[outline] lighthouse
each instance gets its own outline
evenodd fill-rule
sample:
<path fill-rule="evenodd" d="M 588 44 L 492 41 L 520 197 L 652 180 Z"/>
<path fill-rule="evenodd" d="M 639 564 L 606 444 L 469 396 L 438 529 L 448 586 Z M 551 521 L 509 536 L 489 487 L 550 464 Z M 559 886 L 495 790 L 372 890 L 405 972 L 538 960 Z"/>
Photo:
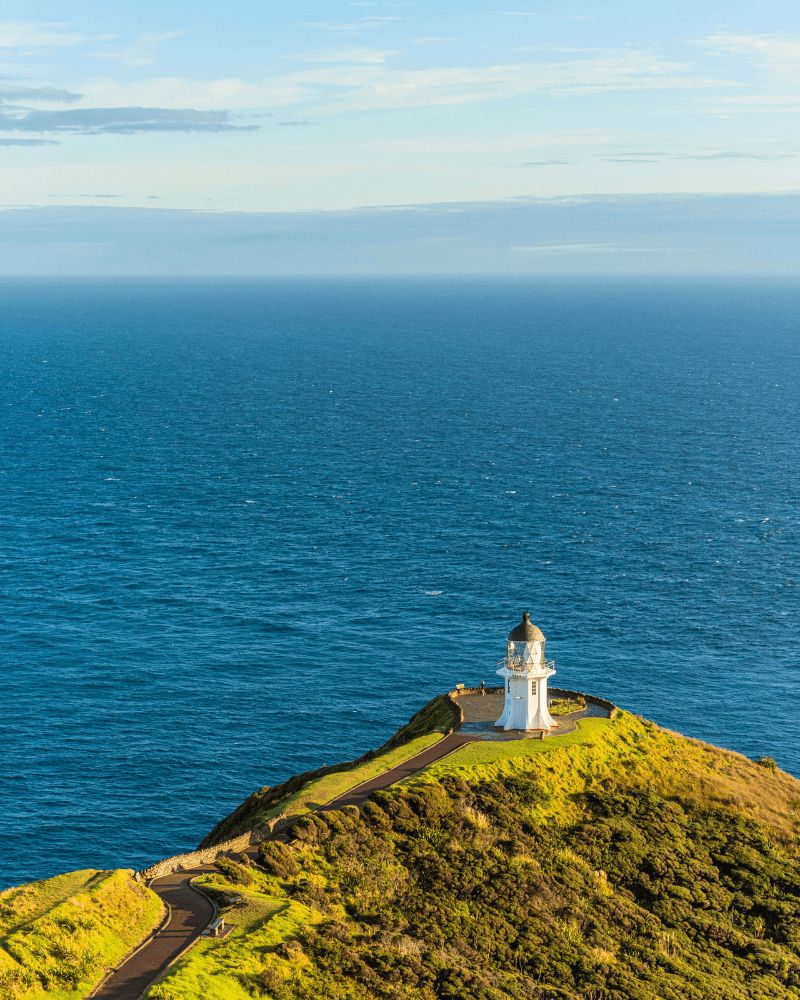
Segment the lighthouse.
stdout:
<path fill-rule="evenodd" d="M 512 630 L 507 639 L 507 657 L 498 662 L 498 674 L 504 678 L 505 696 L 504 711 L 495 724 L 507 730 L 515 729 L 528 731 L 553 729 L 556 724 L 548 712 L 547 703 L 547 679 L 555 674 L 554 662 L 545 659 L 545 638 L 540 629 L 531 623 L 529 615 L 525 610 L 521 623 Z"/>

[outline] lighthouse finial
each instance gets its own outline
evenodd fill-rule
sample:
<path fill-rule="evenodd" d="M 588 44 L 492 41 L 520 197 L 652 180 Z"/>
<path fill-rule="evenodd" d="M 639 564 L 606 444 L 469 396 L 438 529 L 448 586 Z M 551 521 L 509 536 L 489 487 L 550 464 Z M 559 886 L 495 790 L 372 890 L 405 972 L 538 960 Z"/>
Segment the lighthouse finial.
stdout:
<path fill-rule="evenodd" d="M 530 620 L 529 612 L 526 609 L 523 614 L 523 621 L 525 622 L 529 622 Z"/>

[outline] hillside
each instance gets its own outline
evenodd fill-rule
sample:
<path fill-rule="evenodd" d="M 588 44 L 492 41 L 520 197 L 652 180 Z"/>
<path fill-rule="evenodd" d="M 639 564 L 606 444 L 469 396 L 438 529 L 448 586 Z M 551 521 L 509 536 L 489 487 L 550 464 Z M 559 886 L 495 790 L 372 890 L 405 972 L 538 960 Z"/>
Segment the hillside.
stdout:
<path fill-rule="evenodd" d="M 103 976 L 107 968 L 116 964 L 162 917 L 162 904 L 157 895 L 134 881 L 130 870 L 100 871 L 89 869 L 8 889 L 0 893 L 0 999 L 22 998 L 29 1000 L 80 1000 Z"/>
<path fill-rule="evenodd" d="M 767 761 L 761 764 L 661 729 L 626 712 L 611 719 L 586 719 L 575 734 L 548 740 L 473 744 L 459 749 L 401 787 L 376 793 L 361 811 L 353 807 L 301 818 L 290 831 L 290 842 L 262 844 L 259 865 L 244 866 L 226 859 L 203 882 L 235 929 L 224 940 L 202 940 L 149 995 L 153 1000 L 242 1000 L 246 998 L 354 1000 L 458 998 L 462 1000 L 564 1000 L 800 998 L 800 783 Z"/>

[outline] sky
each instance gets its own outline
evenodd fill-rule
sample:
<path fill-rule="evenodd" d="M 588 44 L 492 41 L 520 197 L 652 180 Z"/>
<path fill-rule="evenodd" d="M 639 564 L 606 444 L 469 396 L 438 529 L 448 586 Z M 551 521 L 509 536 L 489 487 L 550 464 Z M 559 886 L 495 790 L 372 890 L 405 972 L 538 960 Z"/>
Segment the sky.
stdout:
<path fill-rule="evenodd" d="M 586 0 L 471 0 L 449 8 L 430 2 L 249 3 L 170 0 L 10 0 L 0 32 L 0 273 L 140 273 L 149 266 L 158 273 L 309 270 L 600 270 L 799 271 L 800 257 L 795 241 L 800 140 L 800 6 L 786 2 L 651 3 Z"/>
<path fill-rule="evenodd" d="M 773 193 L 798 189 L 800 86 L 800 5 L 787 3 L 520 2 L 516 0 L 444 7 L 430 2 L 279 3 L 148 0 L 39 0 L 34 4 L 11 1 L 0 29 L 0 145 L 3 206 L 102 206 L 252 212 L 348 209 L 369 206 L 639 193 Z"/>

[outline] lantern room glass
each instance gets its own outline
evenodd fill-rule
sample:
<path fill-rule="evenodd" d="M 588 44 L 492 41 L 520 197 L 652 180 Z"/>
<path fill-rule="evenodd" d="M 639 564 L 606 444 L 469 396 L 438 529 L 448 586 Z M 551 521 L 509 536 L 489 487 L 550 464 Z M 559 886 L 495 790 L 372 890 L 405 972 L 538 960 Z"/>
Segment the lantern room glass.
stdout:
<path fill-rule="evenodd" d="M 507 646 L 509 667 L 513 669 L 527 669 L 544 664 L 544 640 L 527 642 L 521 641 L 509 641 Z"/>

